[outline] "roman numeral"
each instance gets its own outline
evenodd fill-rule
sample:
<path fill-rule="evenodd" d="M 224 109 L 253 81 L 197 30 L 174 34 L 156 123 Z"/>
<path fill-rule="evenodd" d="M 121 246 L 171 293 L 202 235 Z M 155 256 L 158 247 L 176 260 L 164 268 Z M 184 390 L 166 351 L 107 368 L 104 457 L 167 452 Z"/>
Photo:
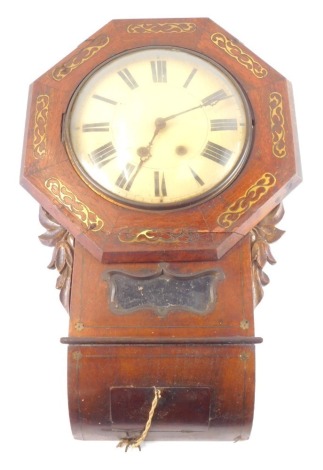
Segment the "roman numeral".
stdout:
<path fill-rule="evenodd" d="M 121 173 L 117 179 L 115 184 L 119 187 L 128 191 L 129 191 L 131 187 L 137 173 L 135 170 L 136 166 L 130 163 L 127 163 L 126 167 Z"/>
<path fill-rule="evenodd" d="M 202 186 L 204 185 L 204 182 L 190 166 L 189 168 L 194 178 L 199 185 Z"/>
<path fill-rule="evenodd" d="M 161 175 L 159 171 L 155 171 L 154 174 L 154 178 L 155 196 L 158 197 L 162 197 L 167 196 L 167 193 L 165 180 L 164 173 Z"/>
<path fill-rule="evenodd" d="M 113 105 L 117 105 L 118 103 L 115 101 L 108 98 L 104 97 L 103 96 L 94 94 L 93 96 L 92 94 L 92 98 L 108 103 Z"/>
<path fill-rule="evenodd" d="M 185 88 L 187 88 L 197 71 L 197 70 L 195 67 L 190 73 L 188 77 L 183 86 Z"/>
<path fill-rule="evenodd" d="M 211 127 L 211 131 L 220 131 L 233 130 L 237 130 L 237 120 L 235 119 L 215 119 L 210 121 Z"/>
<path fill-rule="evenodd" d="M 85 132 L 108 132 L 109 130 L 109 124 L 108 122 L 105 122 L 101 123 L 96 123 L 84 124 L 82 127 L 82 131 Z"/>
<path fill-rule="evenodd" d="M 202 102 L 204 106 L 210 105 L 214 105 L 220 101 L 226 98 L 228 98 L 228 96 L 223 89 L 220 90 L 202 99 Z"/>
<path fill-rule="evenodd" d="M 112 155 L 116 152 L 116 151 L 111 141 L 108 143 L 98 148 L 89 154 L 89 156 L 92 162 L 100 168 L 115 158 L 117 157 Z"/>
<path fill-rule="evenodd" d="M 119 75 L 122 79 L 127 85 L 130 89 L 134 89 L 138 87 L 138 85 L 134 78 L 131 74 L 127 68 L 126 68 L 121 71 L 118 72 Z"/>
<path fill-rule="evenodd" d="M 202 151 L 202 156 L 203 156 L 222 165 L 226 165 L 232 154 L 232 151 L 212 142 L 209 141 L 206 146 L 203 152 Z"/>
<path fill-rule="evenodd" d="M 166 83 L 167 81 L 167 76 L 166 61 L 164 60 L 159 60 L 155 61 L 151 61 L 151 68 L 153 81 L 156 83 Z"/>

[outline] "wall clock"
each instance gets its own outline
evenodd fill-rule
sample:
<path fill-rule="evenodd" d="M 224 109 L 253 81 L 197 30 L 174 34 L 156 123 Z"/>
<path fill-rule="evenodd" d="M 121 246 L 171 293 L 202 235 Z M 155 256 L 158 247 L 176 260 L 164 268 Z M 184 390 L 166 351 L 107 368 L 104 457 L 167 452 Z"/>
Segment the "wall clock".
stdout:
<path fill-rule="evenodd" d="M 276 226 L 283 214 L 282 200 L 301 180 L 291 86 L 286 79 L 210 19 L 189 19 L 117 20 L 109 23 L 32 84 L 28 109 L 21 183 L 41 204 L 40 219 L 46 230 L 40 241 L 54 248 L 51 266 L 59 271 L 57 285 L 62 303 L 70 314 L 69 336 L 61 339 L 68 347 L 68 378 L 70 419 L 74 436 L 79 439 L 120 440 L 121 445 L 138 447 L 144 439 L 242 440 L 249 438 L 253 415 L 255 372 L 255 345 L 263 340 L 254 334 L 253 310 L 264 294 L 262 287 L 269 281 L 263 269 L 267 261 L 274 262 L 269 245 L 283 234 Z"/>

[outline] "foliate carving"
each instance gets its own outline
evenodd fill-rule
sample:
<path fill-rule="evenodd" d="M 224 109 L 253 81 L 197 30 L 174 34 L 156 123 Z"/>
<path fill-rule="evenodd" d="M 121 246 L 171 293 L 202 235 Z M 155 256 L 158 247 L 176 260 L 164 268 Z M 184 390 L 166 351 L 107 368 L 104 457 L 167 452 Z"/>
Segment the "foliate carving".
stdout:
<path fill-rule="evenodd" d="M 260 177 L 245 193 L 244 195 L 239 198 L 224 211 L 218 218 L 218 223 L 221 227 L 226 228 L 230 227 L 258 201 L 276 184 L 276 180 L 275 176 L 267 172 Z"/>
<path fill-rule="evenodd" d="M 52 72 L 52 76 L 54 80 L 59 81 L 63 79 L 75 69 L 89 59 L 109 43 L 109 38 L 105 35 L 100 35 L 92 40 L 87 47 L 85 47 L 74 56 L 62 65 L 55 67 Z"/>
<path fill-rule="evenodd" d="M 280 204 L 273 210 L 260 222 L 251 231 L 251 246 L 253 289 L 253 297 L 255 306 L 260 302 L 263 296 L 263 287 L 269 283 L 269 278 L 263 270 L 266 263 L 275 264 L 276 261 L 271 252 L 269 244 L 278 240 L 285 232 L 275 227 L 276 224 L 280 222 L 284 214 L 283 204 Z"/>
<path fill-rule="evenodd" d="M 41 207 L 39 217 L 40 222 L 46 230 L 46 232 L 38 237 L 43 244 L 54 248 L 51 261 L 47 268 L 52 269 L 57 269 L 59 273 L 56 284 L 56 288 L 60 290 L 60 301 L 69 313 L 70 300 L 71 282 L 73 266 L 74 244 L 74 237 L 64 228 L 47 212 Z"/>
<path fill-rule="evenodd" d="M 283 99 L 281 94 L 277 92 L 272 92 L 270 95 L 269 100 L 270 116 L 272 136 L 272 151 L 274 156 L 278 158 L 283 158 L 287 155 L 285 140 L 285 122 L 283 110 Z"/>
<path fill-rule="evenodd" d="M 55 177 L 51 177 L 45 181 L 45 186 L 48 190 L 65 208 L 85 225 L 88 230 L 94 231 L 98 231 L 102 229 L 104 224 L 103 220 L 96 215 L 93 211 L 80 200 L 77 197 L 71 190 L 67 188 L 65 184 Z"/>
<path fill-rule="evenodd" d="M 191 230 L 187 229 L 145 229 L 127 228 L 120 231 L 118 235 L 119 241 L 123 243 L 149 243 L 153 244 L 164 243 L 170 244 L 183 243 L 190 243 L 197 240 L 199 235 L 196 231 Z"/>
<path fill-rule="evenodd" d="M 212 35 L 211 38 L 212 42 L 221 49 L 236 60 L 243 66 L 249 70 L 255 77 L 260 79 L 266 77 L 268 74 L 268 70 L 259 63 L 254 59 L 235 43 L 227 38 L 223 33 L 217 32 Z"/>
<path fill-rule="evenodd" d="M 188 23 L 184 22 L 180 23 L 170 22 L 172 23 L 160 23 L 154 24 L 150 23 L 134 24 L 130 24 L 127 29 L 127 33 L 190 33 L 196 31 L 196 25 L 193 23 Z"/>
<path fill-rule="evenodd" d="M 45 94 L 41 94 L 36 99 L 35 114 L 34 126 L 33 145 L 33 149 L 34 157 L 37 159 L 44 157 L 46 155 L 47 139 L 47 124 L 49 105 L 49 96 Z"/>

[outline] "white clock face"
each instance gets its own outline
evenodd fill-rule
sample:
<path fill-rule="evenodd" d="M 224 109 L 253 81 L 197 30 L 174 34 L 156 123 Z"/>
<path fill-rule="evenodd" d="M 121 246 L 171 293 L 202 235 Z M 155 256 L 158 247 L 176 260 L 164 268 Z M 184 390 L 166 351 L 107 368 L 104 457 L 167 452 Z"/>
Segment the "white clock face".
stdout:
<path fill-rule="evenodd" d="M 65 131 L 68 152 L 74 165 L 83 178 L 93 189 L 109 199 L 143 208 L 160 209 L 179 207 L 191 204 L 217 194 L 229 185 L 244 165 L 251 147 L 252 133 L 251 113 L 243 93 L 233 78 L 220 67 L 200 56 L 181 49 L 161 48 L 148 48 L 135 50 L 117 57 L 97 68 L 83 81 L 73 97 L 67 112 Z"/>

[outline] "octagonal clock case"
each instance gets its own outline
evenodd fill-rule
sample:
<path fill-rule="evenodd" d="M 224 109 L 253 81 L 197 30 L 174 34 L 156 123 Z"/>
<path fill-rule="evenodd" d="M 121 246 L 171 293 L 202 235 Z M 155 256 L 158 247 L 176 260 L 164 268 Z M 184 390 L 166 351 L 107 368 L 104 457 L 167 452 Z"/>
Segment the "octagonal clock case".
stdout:
<path fill-rule="evenodd" d="M 252 427 L 255 381 L 255 344 L 263 341 L 254 335 L 253 311 L 263 294 L 263 287 L 269 280 L 263 269 L 267 261 L 275 262 L 268 245 L 284 233 L 275 226 L 283 216 L 282 200 L 301 180 L 291 86 L 286 79 L 210 19 L 189 19 L 115 20 L 107 24 L 31 85 L 27 116 L 21 182 L 41 205 L 40 220 L 46 230 L 39 239 L 54 250 L 50 267 L 58 270 L 57 285 L 62 303 L 70 314 L 69 336 L 61 339 L 68 347 L 68 386 L 70 419 L 74 438 L 101 440 L 119 439 L 122 446 L 139 447 L 144 440 L 170 439 L 227 440 L 248 439 Z"/>

